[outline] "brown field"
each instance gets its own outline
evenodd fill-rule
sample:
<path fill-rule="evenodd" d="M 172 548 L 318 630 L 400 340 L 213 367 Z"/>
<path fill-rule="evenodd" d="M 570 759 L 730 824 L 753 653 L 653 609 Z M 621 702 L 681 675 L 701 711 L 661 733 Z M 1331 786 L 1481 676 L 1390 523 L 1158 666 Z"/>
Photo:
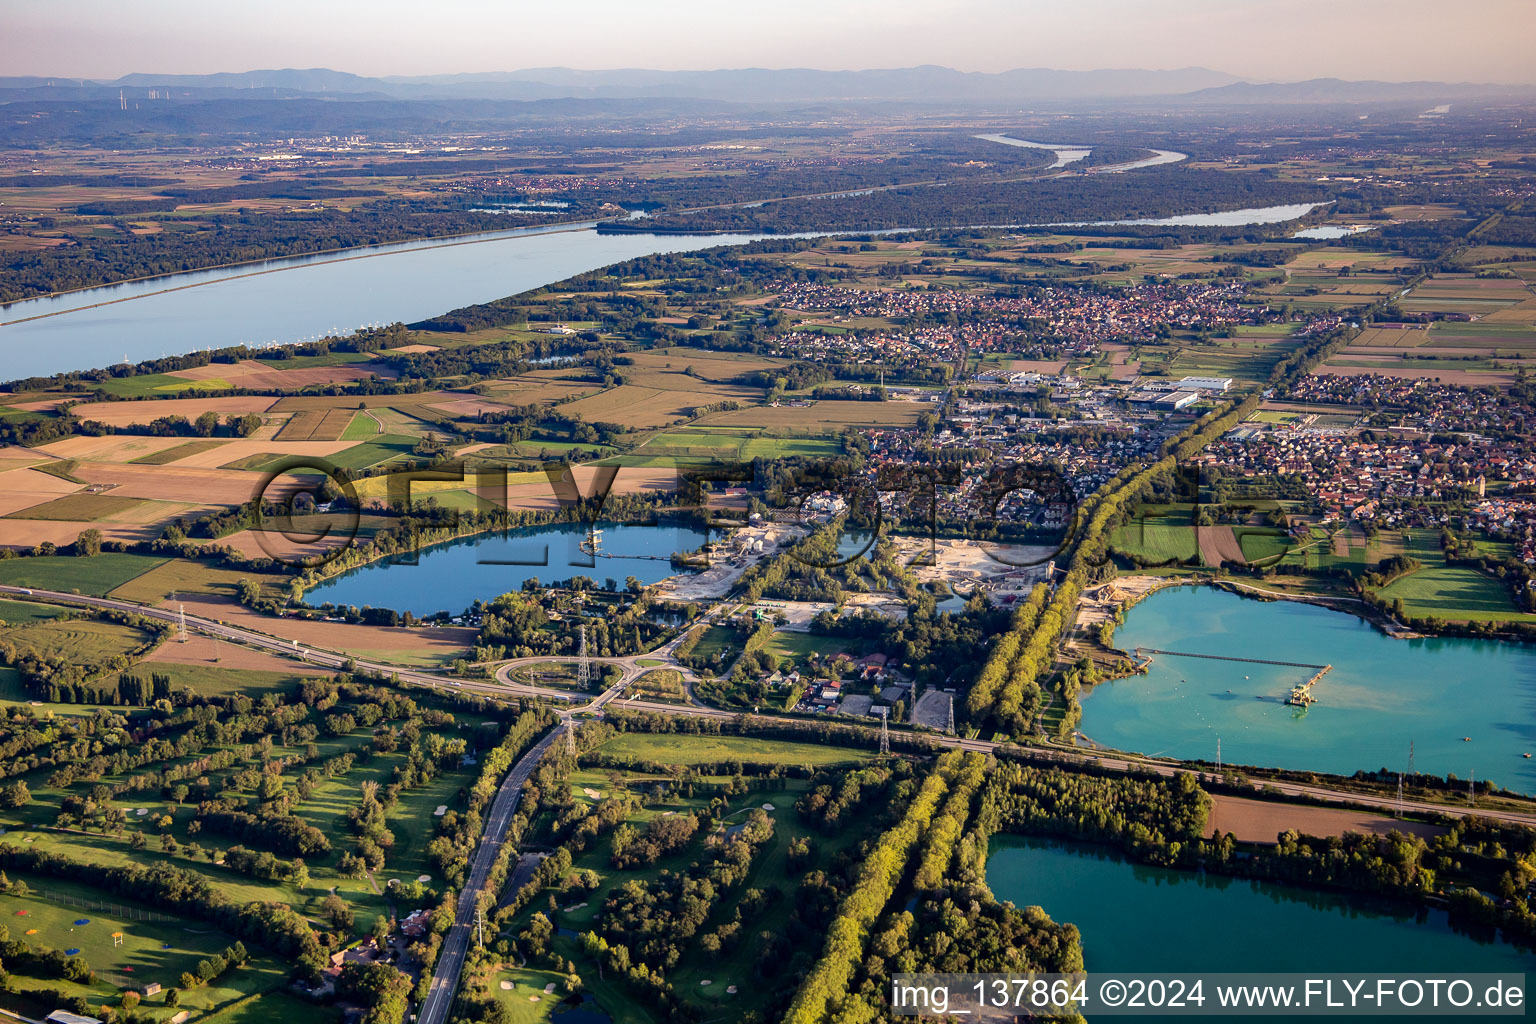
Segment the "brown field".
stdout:
<path fill-rule="evenodd" d="M 1420 822 L 1405 821 L 1369 812 L 1339 808 L 1319 807 L 1213 794 L 1213 806 L 1204 835 L 1211 837 L 1219 833 L 1232 832 L 1238 841 L 1271 844 L 1276 842 L 1279 834 L 1289 828 L 1310 836 L 1330 837 L 1349 832 L 1384 836 L 1393 830 L 1430 839 L 1445 832 L 1442 827 Z"/>
<path fill-rule="evenodd" d="M 689 381 L 698 386 L 699 390 L 671 390 L 628 384 L 562 406 L 562 411 L 595 423 L 611 423 L 630 428 L 647 428 L 667 425 L 692 414 L 697 407 L 728 400 L 751 401 L 758 399 L 763 393 L 755 389 L 732 385 L 706 385 L 680 374 L 673 375 L 680 381 Z"/>
<path fill-rule="evenodd" d="M 422 344 L 413 344 L 397 347 L 386 350 L 393 353 L 410 354 L 432 353 L 442 350 L 437 346 Z"/>
<path fill-rule="evenodd" d="M 320 676 L 329 674 L 326 670 L 295 660 L 286 659 L 274 654 L 256 650 L 208 636 L 192 633 L 185 642 L 170 641 L 162 644 L 143 660 L 143 664 L 171 664 L 192 665 L 225 670 L 250 670 L 286 672 L 301 676 Z"/>
<path fill-rule="evenodd" d="M 1491 313 L 1481 319 L 1486 322 L 1529 324 L 1536 324 L 1536 299 L 1526 299 L 1508 308 Z"/>
<path fill-rule="evenodd" d="M 145 424 L 164 416 L 182 416 L 192 421 L 204 412 L 211 411 L 221 415 L 255 413 L 261 413 L 270 409 L 276 400 L 267 396 L 230 396 L 225 397 L 174 399 L 158 399 L 142 401 L 88 402 L 75 406 L 73 412 L 79 418 L 116 427 Z"/>
<path fill-rule="evenodd" d="M 293 414 L 277 435 L 279 441 L 337 441 L 356 413 L 354 409 L 332 408 L 302 410 Z"/>
<path fill-rule="evenodd" d="M 509 404 L 548 404 L 568 398 L 584 397 L 602 390 L 597 383 L 568 382 L 525 375 L 491 382 L 486 385 L 492 392 L 492 396 L 460 395 L 445 396 L 450 400 L 429 407 L 446 411 L 462 406 L 465 411 L 454 411 L 452 415 L 478 415 L 478 409 L 471 408 L 474 404 L 500 401 Z"/>
<path fill-rule="evenodd" d="M 75 475 L 89 483 L 117 485 L 115 493 L 124 496 L 205 504 L 234 505 L 250 500 L 254 495 L 262 479 L 254 475 L 243 472 L 182 466 L 141 466 L 88 462 L 82 462 L 75 468 Z M 285 486 L 298 487 L 298 481 L 289 481 Z"/>
<path fill-rule="evenodd" d="M 618 468 L 609 493 L 615 495 L 675 490 L 677 482 L 676 469 L 670 466 L 627 466 Z M 552 509 L 558 507 L 559 503 L 545 475 L 540 472 L 535 480 L 535 474 L 517 474 L 518 483 L 509 475 L 506 504 L 510 507 L 529 509 Z M 570 471 L 577 487 L 584 496 L 594 492 L 593 479 L 599 471 L 595 466 L 574 466 Z"/>
<path fill-rule="evenodd" d="M 1451 384 L 1480 385 L 1509 385 L 1515 380 L 1515 372 L 1500 370 L 1451 370 L 1440 368 L 1410 368 L 1405 364 L 1385 363 L 1381 366 L 1336 366 L 1325 364 L 1314 369 L 1312 374 L 1322 376 L 1357 376 L 1369 374 L 1379 374 L 1408 379 L 1432 379 Z"/>
<path fill-rule="evenodd" d="M 700 426 L 722 425 L 771 429 L 783 433 L 823 433 L 827 430 L 849 425 L 870 427 L 911 426 L 928 406 L 924 403 L 825 400 L 813 402 L 808 408 L 783 405 L 776 407 L 761 406 L 711 414 L 697 421 Z"/>
<path fill-rule="evenodd" d="M 181 467 L 206 468 L 220 468 L 257 455 L 280 456 L 325 457 L 352 446 L 355 442 L 332 441 L 262 441 L 246 439 L 224 441 L 218 448 L 200 452 L 176 461 L 175 465 Z"/>
<path fill-rule="evenodd" d="M 393 408 L 407 410 L 464 397 L 463 393 L 442 390 L 409 395 L 332 396 L 314 395 L 288 396 L 277 399 L 271 407 L 272 412 L 298 412 L 308 410 L 344 409 L 353 411 L 364 408 L 372 410 Z"/>
<path fill-rule="evenodd" d="M 1375 327 L 1364 328 L 1350 343 L 1348 347 L 1410 348 L 1425 344 L 1429 339 L 1429 332 L 1427 328 L 1398 329 Z"/>
<path fill-rule="evenodd" d="M 179 437 L 156 437 L 132 435 L 108 435 L 100 437 L 75 436 L 41 446 L 37 449 L 61 459 L 75 459 L 106 462 L 129 462 L 176 448 L 187 443 L 187 439 Z"/>
<path fill-rule="evenodd" d="M 1049 374 L 1058 374 L 1067 365 L 1065 360 L 1048 360 L 1010 359 L 1008 362 L 1010 371 Z M 1124 349 L 1115 354 L 1119 356 L 1122 362 L 1127 354 Z"/>
<path fill-rule="evenodd" d="M 11 514 L 55 499 L 78 489 L 79 485 L 32 469 L 17 468 L 0 471 L 0 515 Z M 3 543 L 15 543 L 7 540 Z"/>
<path fill-rule="evenodd" d="M 157 526 L 141 524 L 62 520 L 34 520 L 5 518 L 0 524 L 0 546 L 27 548 L 46 542 L 61 546 L 72 544 L 85 529 L 97 529 L 105 541 L 119 541 L 135 543 L 153 539 L 161 533 Z"/>
<path fill-rule="evenodd" d="M 276 369 L 254 360 L 243 360 L 234 364 L 214 363 L 185 370 L 169 372 L 168 376 L 194 381 L 220 379 L 237 388 L 288 390 L 298 390 L 305 387 L 357 380 L 375 376 L 393 376 L 386 365 L 376 362 L 369 362 L 287 369 Z"/>
<path fill-rule="evenodd" d="M 407 651 L 425 655 L 452 658 L 467 654 L 478 632 L 468 627 L 422 628 L 378 627 L 344 623 L 272 617 L 261 615 L 239 604 L 232 598 L 209 596 L 187 598 L 184 603 L 187 612 L 305 644 L 341 651 Z"/>
<path fill-rule="evenodd" d="M 1217 525 L 1209 527 L 1201 527 L 1196 530 L 1202 560 L 1206 566 L 1219 566 L 1226 563 L 1244 564 L 1246 559 L 1242 552 L 1241 547 L 1231 527 L 1227 525 Z"/>

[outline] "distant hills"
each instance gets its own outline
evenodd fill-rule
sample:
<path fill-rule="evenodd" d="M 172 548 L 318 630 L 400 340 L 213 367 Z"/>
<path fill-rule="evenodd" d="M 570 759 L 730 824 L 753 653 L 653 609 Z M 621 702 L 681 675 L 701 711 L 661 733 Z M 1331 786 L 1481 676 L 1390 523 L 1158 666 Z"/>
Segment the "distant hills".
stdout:
<path fill-rule="evenodd" d="M 512 101 L 677 99 L 760 105 L 832 102 L 962 103 L 990 105 L 1075 100 L 1143 100 L 1174 97 L 1196 103 L 1233 104 L 1347 103 L 1421 100 L 1443 102 L 1475 96 L 1534 96 L 1536 87 L 1424 82 L 1393 83 L 1320 79 L 1290 83 L 1253 84 L 1226 73 L 1203 68 L 1168 70 L 1112 69 L 1085 71 L 1019 69 L 997 73 L 963 72 L 937 65 L 906 68 L 852 71 L 747 68 L 697 71 L 537 69 L 452 75 L 367 77 L 329 69 L 282 69 L 197 75 L 138 73 L 111 80 L 0 76 L 0 98 L 115 98 L 118 90 L 129 90 L 135 99 L 147 98 L 148 90 L 168 90 L 171 99 L 264 98 L 324 98 L 358 100 Z"/>

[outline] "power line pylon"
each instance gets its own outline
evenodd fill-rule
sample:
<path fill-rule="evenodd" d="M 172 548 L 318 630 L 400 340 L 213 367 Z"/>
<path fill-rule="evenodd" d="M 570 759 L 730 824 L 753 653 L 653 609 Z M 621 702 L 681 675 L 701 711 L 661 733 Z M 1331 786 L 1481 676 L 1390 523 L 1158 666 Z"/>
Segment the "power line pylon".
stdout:
<path fill-rule="evenodd" d="M 889 707 L 880 709 L 881 726 L 879 751 L 881 755 L 890 755 L 888 726 L 889 722 Z"/>
<path fill-rule="evenodd" d="M 187 631 L 184 605 L 178 601 L 178 630 L 177 641 L 183 643 L 189 639 Z"/>
<path fill-rule="evenodd" d="M 580 626 L 578 660 L 578 685 L 583 692 L 589 687 L 591 679 L 591 669 L 584 623 Z"/>
<path fill-rule="evenodd" d="M 577 750 L 575 740 L 575 736 L 576 726 L 574 721 L 567 719 L 565 730 L 567 754 L 574 759 L 577 755 Z"/>

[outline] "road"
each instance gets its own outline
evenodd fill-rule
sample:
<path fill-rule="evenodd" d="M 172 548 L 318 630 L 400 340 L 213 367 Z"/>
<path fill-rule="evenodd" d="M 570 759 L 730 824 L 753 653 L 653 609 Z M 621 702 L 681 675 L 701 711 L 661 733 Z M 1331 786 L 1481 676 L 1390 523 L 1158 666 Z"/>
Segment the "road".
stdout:
<path fill-rule="evenodd" d="M 552 745 L 563 739 L 565 730 L 574 727 L 569 719 L 564 719 L 560 727 L 551 731 L 517 761 L 497 791 L 487 815 L 484 835 L 473 856 L 467 883 L 459 894 L 455 920 L 444 939 L 428 991 L 417 1015 L 418 1024 L 443 1024 L 449 1012 L 473 935 L 479 895 L 484 888 L 506 836 L 507 830 L 520 801 L 523 786 Z"/>

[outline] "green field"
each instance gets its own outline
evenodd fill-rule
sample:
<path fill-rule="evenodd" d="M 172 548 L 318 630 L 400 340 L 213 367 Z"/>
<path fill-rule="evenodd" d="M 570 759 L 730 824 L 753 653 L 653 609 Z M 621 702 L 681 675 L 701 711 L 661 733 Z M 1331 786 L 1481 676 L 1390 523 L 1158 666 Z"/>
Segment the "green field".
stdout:
<path fill-rule="evenodd" d="M 0 584 L 75 593 L 93 596 L 102 596 L 126 582 L 166 562 L 163 557 L 135 553 L 106 552 L 92 557 L 48 556 L 20 558 L 0 561 Z"/>
<path fill-rule="evenodd" d="M 1245 559 L 1250 562 L 1258 562 L 1283 555 L 1290 547 L 1288 535 L 1282 531 L 1276 529 L 1249 527 L 1235 527 L 1233 531 L 1238 540 Z"/>
<path fill-rule="evenodd" d="M 604 743 L 600 749 L 605 753 L 645 760 L 687 765 L 733 760 L 756 763 L 773 763 L 811 765 L 829 765 L 861 760 L 871 756 L 867 751 L 799 742 L 770 740 L 750 737 L 623 733 Z"/>
<path fill-rule="evenodd" d="M 844 638 L 823 636 L 807 633 L 779 631 L 773 634 L 762 649 L 783 658 L 790 658 L 798 665 L 808 662 L 814 653 L 824 660 L 840 653 L 853 653 L 857 643 Z"/>
<path fill-rule="evenodd" d="M 9 514 L 4 518 L 55 521 L 97 521 L 132 509 L 146 503 L 140 499 L 89 493 L 78 493 L 65 496 Z"/>
<path fill-rule="evenodd" d="M 0 600 L 0 622 L 9 625 L 17 625 L 52 619 L 66 613 L 68 609 L 58 606 L 26 601 Z"/>
<path fill-rule="evenodd" d="M 339 1008 L 314 1003 L 280 989 L 273 989 L 247 1001 L 241 1001 L 200 1019 L 198 1024 L 293 1024 L 297 1020 L 303 1020 L 307 1024 L 336 1024 L 343 1019 Z"/>
<path fill-rule="evenodd" d="M 78 664 L 99 664 L 126 653 L 149 640 L 150 633 L 118 623 L 76 619 L 72 620 L 48 620 L 0 629 L 0 638 L 14 647 L 17 657 L 62 658 Z"/>
<path fill-rule="evenodd" d="M 1505 621 L 1536 622 L 1536 614 L 1521 613 L 1514 607 L 1507 585 L 1473 568 L 1443 565 L 1432 566 L 1426 561 L 1426 567 L 1396 580 L 1375 593 L 1389 601 L 1402 600 L 1405 614 L 1415 617 L 1435 616 L 1446 619 L 1470 621 Z"/>
<path fill-rule="evenodd" d="M 1135 519 L 1115 530 L 1111 539 L 1111 546 L 1114 551 L 1147 563 L 1158 563 L 1172 560 L 1187 561 L 1198 556 L 1198 541 L 1189 506 L 1145 506 Z"/>
<path fill-rule="evenodd" d="M 419 441 L 417 437 L 400 434 L 383 434 L 373 439 L 343 450 L 329 457 L 329 461 L 340 468 L 355 470 L 366 469 L 384 462 L 412 453 Z"/>

